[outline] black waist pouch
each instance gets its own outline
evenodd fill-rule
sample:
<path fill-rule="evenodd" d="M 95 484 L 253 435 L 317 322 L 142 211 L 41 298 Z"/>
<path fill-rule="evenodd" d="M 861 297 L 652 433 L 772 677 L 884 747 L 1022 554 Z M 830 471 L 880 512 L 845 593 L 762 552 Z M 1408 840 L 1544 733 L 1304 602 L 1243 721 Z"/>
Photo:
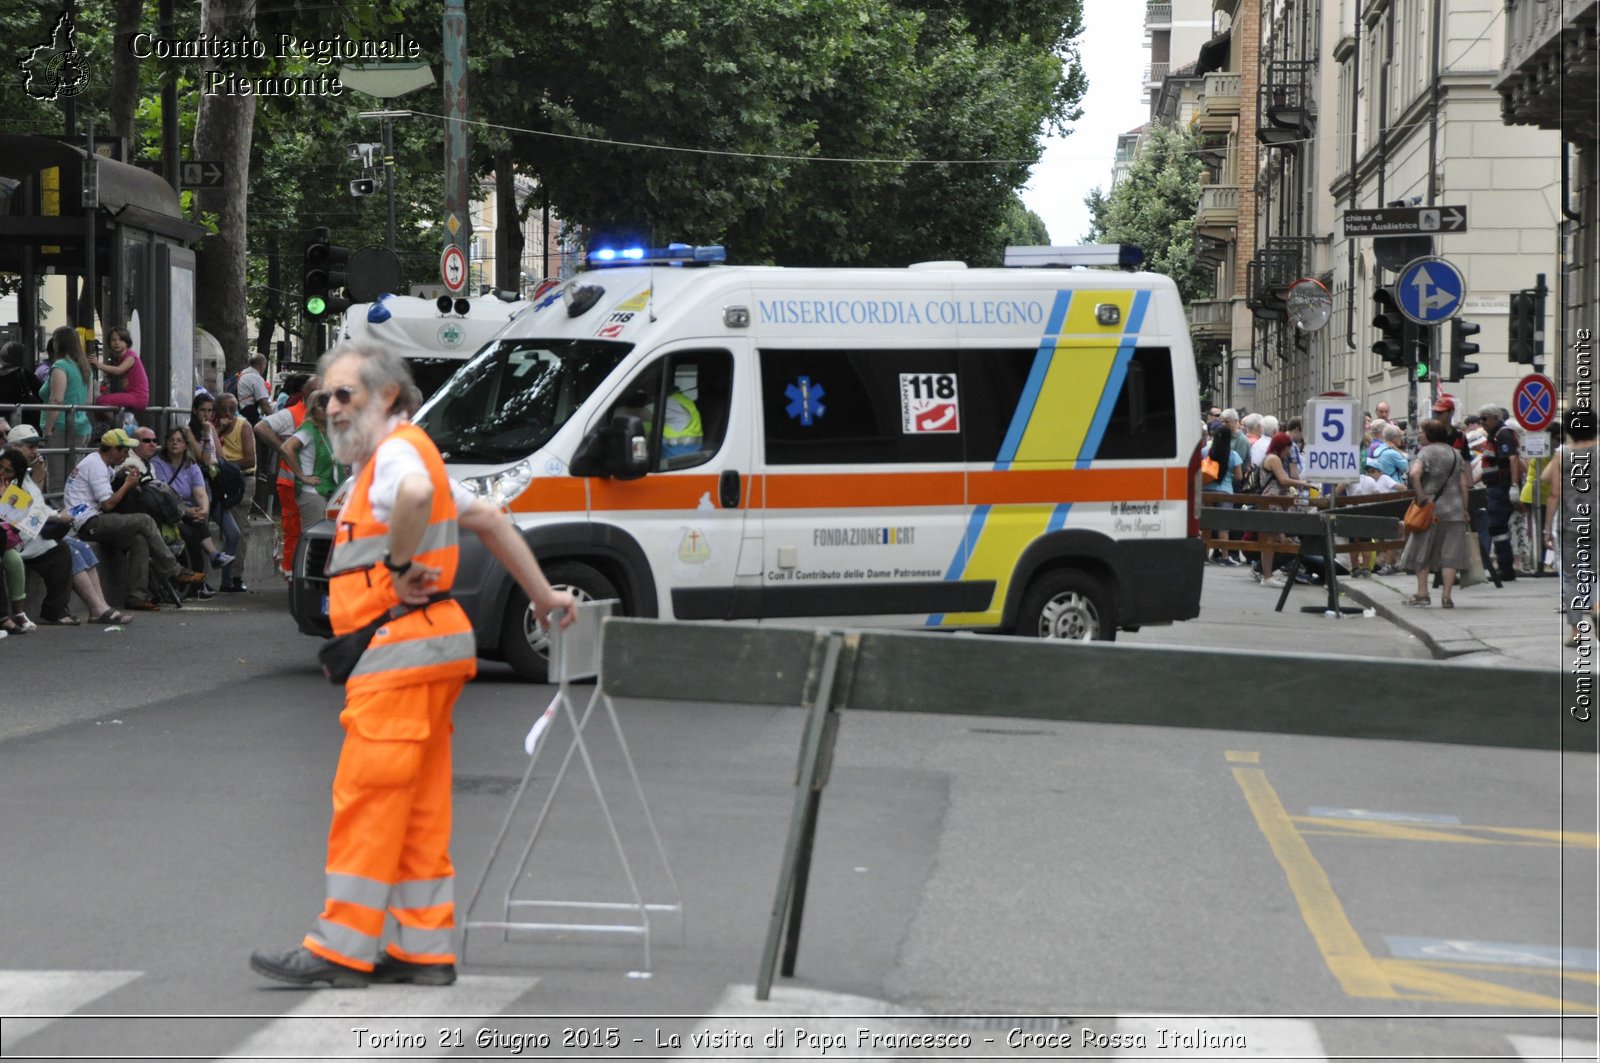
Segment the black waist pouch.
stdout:
<path fill-rule="evenodd" d="M 363 654 L 379 629 L 392 621 L 448 598 L 447 592 L 431 596 L 426 604 L 419 606 L 396 606 L 366 625 L 352 632 L 325 640 L 318 652 L 318 659 L 328 680 L 335 685 L 343 685 L 357 666 Z"/>

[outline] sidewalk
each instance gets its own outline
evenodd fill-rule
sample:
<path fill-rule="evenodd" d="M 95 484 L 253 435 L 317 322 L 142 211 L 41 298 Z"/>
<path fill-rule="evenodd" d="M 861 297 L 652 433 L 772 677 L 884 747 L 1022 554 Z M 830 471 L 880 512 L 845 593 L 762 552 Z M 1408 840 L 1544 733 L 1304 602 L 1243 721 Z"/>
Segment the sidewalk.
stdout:
<path fill-rule="evenodd" d="M 1556 576 L 1522 576 L 1498 589 L 1491 583 L 1453 591 L 1454 609 L 1441 609 L 1441 589 L 1430 588 L 1432 606 L 1407 608 L 1401 602 L 1416 592 L 1416 576 L 1399 573 L 1358 579 L 1342 577 L 1338 588 L 1353 601 L 1377 610 L 1379 615 L 1416 636 L 1439 659 L 1490 666 L 1505 663 L 1520 667 L 1561 669 L 1568 630 L 1559 609 L 1560 587 Z"/>

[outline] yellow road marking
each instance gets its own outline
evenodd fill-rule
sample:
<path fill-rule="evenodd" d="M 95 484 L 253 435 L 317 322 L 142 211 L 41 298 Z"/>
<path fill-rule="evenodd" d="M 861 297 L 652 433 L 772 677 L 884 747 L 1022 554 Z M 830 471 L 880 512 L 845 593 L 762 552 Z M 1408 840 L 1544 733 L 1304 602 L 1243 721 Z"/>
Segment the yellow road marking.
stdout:
<path fill-rule="evenodd" d="M 1325 828 L 1317 831 L 1301 831 L 1306 834 L 1360 836 L 1395 840 L 1448 842 L 1466 844 L 1562 846 L 1585 849 L 1600 848 L 1600 836 L 1581 832 L 1455 824 L 1416 824 L 1388 821 L 1333 817 L 1291 816 L 1293 823 Z M 1472 832 L 1486 833 L 1503 837 L 1477 837 Z"/>
<path fill-rule="evenodd" d="M 1429 966 L 1482 972 L 1503 973 L 1522 975 L 1532 974 L 1564 978 L 1589 984 L 1600 985 L 1600 973 L 1569 968 L 1521 966 L 1478 963 L 1459 961 L 1427 960 L 1410 962 L 1425 964 Z"/>
<path fill-rule="evenodd" d="M 1260 762 L 1260 753 L 1253 751 L 1226 751 L 1225 756 L 1228 761 L 1234 763 L 1249 763 L 1254 764 Z"/>
<path fill-rule="evenodd" d="M 1296 830 L 1286 810 L 1261 769 L 1234 768 L 1233 773 L 1258 824 L 1280 864 L 1306 924 L 1331 971 L 1350 996 L 1398 999 L 1400 995 L 1392 986 L 1361 941 L 1332 888 L 1330 880 Z"/>
<path fill-rule="evenodd" d="M 1233 768 L 1233 774 L 1258 825 L 1285 874 L 1300 912 L 1328 967 L 1347 994 L 1354 997 L 1415 1000 L 1524 1008 L 1543 1012 L 1595 1014 L 1593 1007 L 1457 974 L 1438 968 L 1452 964 L 1372 957 L 1333 891 L 1331 882 L 1261 769 Z M 1303 820 L 1347 826 L 1354 824 L 1395 828 L 1398 824 L 1299 817 Z M 1516 974 L 1547 973 L 1547 969 L 1510 967 Z M 1520 832 L 1510 828 L 1486 828 L 1511 833 L 1549 834 L 1561 832 Z M 1463 840 L 1447 836 L 1433 840 Z"/>
<path fill-rule="evenodd" d="M 1394 987 L 1414 991 L 1404 995 L 1411 998 L 1493 1006 L 1508 1006 L 1526 1008 L 1530 1010 L 1594 1014 L 1581 1003 L 1564 1001 L 1560 998 L 1516 989 L 1435 969 L 1417 962 L 1397 959 L 1382 959 L 1377 962 Z"/>

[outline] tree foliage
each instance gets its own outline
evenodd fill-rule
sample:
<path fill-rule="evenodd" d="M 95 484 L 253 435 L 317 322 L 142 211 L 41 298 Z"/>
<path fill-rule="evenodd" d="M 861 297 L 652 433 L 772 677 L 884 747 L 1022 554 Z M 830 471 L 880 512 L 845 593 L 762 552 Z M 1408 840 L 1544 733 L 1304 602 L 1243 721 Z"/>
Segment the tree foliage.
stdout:
<path fill-rule="evenodd" d="M 469 94 L 474 172 L 486 176 L 496 162 L 538 182 L 554 213 L 594 234 L 729 245 L 732 261 L 843 265 L 896 265 L 939 257 L 992 265 L 1007 242 L 1044 242 L 1041 225 L 1015 198 L 1048 133 L 1068 129 L 1086 85 L 1076 58 L 1083 0 L 571 0 L 560 5 L 474 0 L 469 10 Z M 349 90 L 341 97 L 257 97 L 249 139 L 249 181 L 237 204 L 182 197 L 189 216 L 219 234 L 198 247 L 201 273 L 247 277 L 243 307 L 235 294 L 208 304 L 201 320 L 228 337 L 229 368 L 242 361 L 243 313 L 297 330 L 301 251 L 316 226 L 327 225 L 337 242 L 353 248 L 385 242 L 387 204 L 381 193 L 354 199 L 346 186 L 364 172 L 346 154 L 346 145 L 380 140 L 378 124 L 357 117 L 378 102 Z M 134 158 L 160 158 L 162 84 L 177 84 L 182 145 L 195 145 L 202 60 L 112 61 L 134 26 L 156 33 L 156 5 L 135 0 L 77 0 L 79 43 L 94 77 L 76 101 L 79 126 L 131 125 Z M 436 279 L 442 236 L 442 90 L 436 85 L 395 102 L 418 114 L 395 124 L 397 249 L 408 284 Z M 280 31 L 306 38 L 378 39 L 401 31 L 414 38 L 436 73 L 442 69 L 441 11 L 436 0 L 339 7 L 309 0 L 255 6 L 255 36 L 273 49 Z M 57 134 L 65 127 L 61 105 L 28 99 L 17 79 L 0 79 L 0 106 L 8 131 Z M 53 8 L 0 8 L 0 38 L 39 41 L 57 14 Z M 241 77 L 322 73 L 309 58 L 222 61 Z M 180 5 L 177 39 L 200 34 L 202 5 Z"/>
<path fill-rule="evenodd" d="M 1144 250 L 1144 268 L 1173 278 L 1185 302 L 1211 296 L 1215 275 L 1197 257 L 1194 228 L 1203 165 L 1197 152 L 1198 143 L 1190 133 L 1158 124 L 1152 125 L 1131 166 L 1108 195 L 1096 188 L 1083 200 L 1090 211 L 1091 225 L 1084 241 L 1133 244 Z"/>

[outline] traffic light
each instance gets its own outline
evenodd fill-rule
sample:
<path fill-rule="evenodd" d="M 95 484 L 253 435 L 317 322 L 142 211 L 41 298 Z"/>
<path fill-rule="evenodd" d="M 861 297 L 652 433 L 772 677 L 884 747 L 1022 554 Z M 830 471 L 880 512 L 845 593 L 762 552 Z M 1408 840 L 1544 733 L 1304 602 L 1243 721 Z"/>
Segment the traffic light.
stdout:
<path fill-rule="evenodd" d="M 1389 365 L 1399 367 L 1408 364 L 1410 331 L 1414 327 L 1401 313 L 1393 288 L 1380 286 L 1373 291 L 1373 300 L 1377 310 L 1371 322 L 1379 330 L 1381 338 L 1372 346 L 1372 351 L 1377 354 Z"/>
<path fill-rule="evenodd" d="M 1542 286 L 1538 289 L 1522 290 L 1511 294 L 1509 304 L 1508 335 L 1508 351 L 1511 362 L 1533 364 L 1543 356 L 1543 342 L 1544 296 Z"/>
<path fill-rule="evenodd" d="M 1411 367 L 1416 381 L 1425 382 L 1430 378 L 1432 357 L 1431 343 L 1432 329 L 1426 329 L 1408 320 L 1404 341 L 1407 352 L 1407 365 Z"/>
<path fill-rule="evenodd" d="M 348 248 L 332 244 L 330 231 L 326 226 L 314 229 L 312 241 L 306 245 L 304 256 L 303 305 L 305 316 L 319 322 L 330 313 L 337 313 L 348 307 L 349 301 L 344 292 L 348 277 L 347 271 L 350 252 Z"/>
<path fill-rule="evenodd" d="M 1451 321 L 1450 340 L 1448 358 L 1448 371 L 1445 379 L 1451 382 L 1460 382 L 1465 376 L 1479 372 L 1479 365 L 1467 359 L 1481 350 L 1477 343 L 1470 342 L 1470 338 L 1481 332 L 1481 326 L 1475 323 L 1454 317 Z"/>

